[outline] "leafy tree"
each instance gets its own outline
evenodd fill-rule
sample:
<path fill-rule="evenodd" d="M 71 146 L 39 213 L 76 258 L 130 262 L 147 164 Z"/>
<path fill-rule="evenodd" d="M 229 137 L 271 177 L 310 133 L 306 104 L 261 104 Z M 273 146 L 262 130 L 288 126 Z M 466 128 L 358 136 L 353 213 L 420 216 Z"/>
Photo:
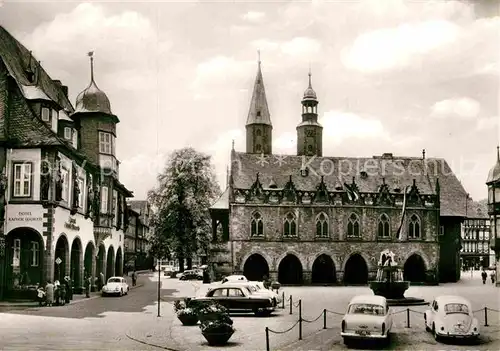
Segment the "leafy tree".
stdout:
<path fill-rule="evenodd" d="M 201 153 L 192 148 L 184 148 L 175 151 L 170 155 L 164 170 L 157 178 L 158 182 L 157 187 L 148 193 L 149 200 L 155 210 L 152 220 L 154 235 L 152 241 L 152 254 L 160 258 L 170 258 L 174 254 L 179 261 L 180 271 L 184 271 L 184 258 L 186 261 L 188 270 L 192 268 L 192 257 L 201 251 L 207 252 L 210 239 L 211 227 L 210 215 L 208 210 L 210 206 L 221 193 L 209 155 Z"/>

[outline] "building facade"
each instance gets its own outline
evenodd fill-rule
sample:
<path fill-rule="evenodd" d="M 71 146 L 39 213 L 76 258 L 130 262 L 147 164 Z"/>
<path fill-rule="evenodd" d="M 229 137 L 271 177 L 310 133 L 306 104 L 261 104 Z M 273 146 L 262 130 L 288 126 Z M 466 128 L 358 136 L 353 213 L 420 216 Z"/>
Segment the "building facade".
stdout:
<path fill-rule="evenodd" d="M 309 75 L 309 84 L 302 98 L 302 117 L 297 126 L 297 155 L 272 155 L 272 125 L 265 92 L 260 61 L 246 125 L 246 152 L 231 151 L 231 165 L 227 189 L 211 208 L 214 242 L 211 249 L 211 261 L 216 271 L 226 273 L 243 273 L 250 279 L 262 279 L 265 275 L 284 284 L 365 284 L 376 275 L 378 259 L 381 251 L 388 248 L 394 252 L 407 280 L 416 283 L 433 283 L 458 280 L 460 275 L 460 227 L 466 212 L 456 200 L 467 194 L 445 160 L 425 157 L 425 150 L 420 157 L 397 157 L 390 153 L 366 158 L 323 156 L 322 127 L 318 120 L 318 100 Z"/>
<path fill-rule="evenodd" d="M 475 204 L 472 203 L 468 212 L 468 216 L 464 221 L 462 228 L 462 245 L 461 253 L 462 269 L 466 270 L 473 269 L 487 269 L 495 264 L 495 255 L 490 246 L 491 231 L 490 220 L 487 214 L 487 212 Z"/>
<path fill-rule="evenodd" d="M 116 125 L 120 119 L 112 114 L 109 99 L 95 84 L 92 56 L 90 84 L 78 96 L 74 108 L 68 97 L 68 88 L 49 76 L 26 48 L 0 26 L 0 145 L 0 167 L 3 181 L 0 190 L 0 280 L 2 297 L 14 296 L 19 297 L 40 283 L 71 277 L 76 291 L 82 290 L 85 275 L 95 277 L 101 272 L 107 277 L 122 274 L 124 231 L 127 225 L 126 198 L 134 196 L 119 180 L 119 162 L 116 156 Z"/>
<path fill-rule="evenodd" d="M 127 268 L 136 270 L 149 269 L 154 265 L 149 255 L 150 245 L 150 205 L 145 201 L 137 200 L 137 201 L 128 201 L 129 222 L 129 226 L 125 235 L 125 252 Z"/>

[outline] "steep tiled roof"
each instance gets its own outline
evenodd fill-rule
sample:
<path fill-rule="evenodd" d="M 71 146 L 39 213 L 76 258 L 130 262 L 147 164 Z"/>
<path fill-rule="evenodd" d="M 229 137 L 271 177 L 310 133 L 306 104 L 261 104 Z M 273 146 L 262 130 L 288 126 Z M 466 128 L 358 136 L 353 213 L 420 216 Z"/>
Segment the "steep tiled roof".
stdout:
<path fill-rule="evenodd" d="M 5 64 L 10 74 L 16 81 L 24 95 L 28 99 L 42 99 L 46 100 L 48 98 L 56 103 L 61 107 L 69 112 L 73 112 L 73 107 L 63 91 L 60 85 L 54 82 L 45 71 L 38 63 L 26 47 L 25 47 L 11 35 L 4 28 L 0 26 L 0 57 Z M 35 81 L 30 83 L 26 71 L 28 67 L 35 75 Z"/>
<path fill-rule="evenodd" d="M 131 208 L 139 213 L 144 210 L 145 206 L 147 206 L 147 201 L 145 200 L 129 200 L 131 201 L 127 201 L 127 202 Z"/>
<path fill-rule="evenodd" d="M 467 193 L 444 159 L 435 158 L 429 159 L 385 156 L 369 158 L 309 157 L 290 155 L 272 155 L 268 157 L 235 152 L 232 155 L 232 175 L 234 188 L 249 189 L 255 181 L 258 172 L 260 182 L 264 188 L 268 188 L 271 181 L 275 182 L 278 188 L 283 188 L 291 177 L 296 189 L 301 190 L 313 191 L 320 184 L 322 175 L 328 191 L 336 191 L 345 184 L 351 184 L 354 180 L 360 192 L 371 193 L 377 193 L 384 180 L 392 193 L 398 187 L 402 192 L 406 185 L 412 185 L 414 180 L 420 194 L 436 194 L 436 183 L 439 178 L 441 216 L 454 216 L 465 217 L 465 198 Z M 303 167 L 309 169 L 306 176 L 300 175 Z"/>

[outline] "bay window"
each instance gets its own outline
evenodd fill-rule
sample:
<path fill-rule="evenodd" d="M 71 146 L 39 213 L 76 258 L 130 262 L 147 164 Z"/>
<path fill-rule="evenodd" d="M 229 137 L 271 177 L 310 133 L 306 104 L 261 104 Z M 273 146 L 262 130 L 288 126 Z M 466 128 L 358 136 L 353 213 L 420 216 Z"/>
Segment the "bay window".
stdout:
<path fill-rule="evenodd" d="M 115 154 L 114 135 L 110 133 L 100 131 L 99 134 L 99 152 L 101 153 L 113 155 Z"/>

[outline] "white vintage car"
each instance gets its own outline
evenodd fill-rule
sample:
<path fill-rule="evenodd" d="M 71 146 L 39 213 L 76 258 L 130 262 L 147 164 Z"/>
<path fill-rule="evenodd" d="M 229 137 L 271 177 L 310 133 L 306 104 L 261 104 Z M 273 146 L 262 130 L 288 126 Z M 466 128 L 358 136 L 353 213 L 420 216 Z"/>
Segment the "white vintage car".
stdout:
<path fill-rule="evenodd" d="M 107 284 L 103 286 L 102 291 L 102 296 L 113 295 L 117 295 L 122 296 L 128 294 L 129 288 L 127 281 L 122 277 L 111 277 L 107 280 Z"/>
<path fill-rule="evenodd" d="M 478 320 L 473 315 L 471 304 L 468 300 L 460 296 L 455 296 L 450 295 L 446 296 L 439 296 L 433 301 L 429 310 L 425 311 L 424 315 L 425 327 L 427 331 L 431 331 L 435 339 L 444 338 L 465 338 L 476 339 L 480 336 Z"/>
<path fill-rule="evenodd" d="M 254 281 L 246 281 L 241 280 L 237 281 L 225 282 L 225 284 L 235 284 L 247 287 L 252 293 L 257 294 L 268 297 L 269 298 L 273 301 L 273 305 L 276 306 L 280 303 L 281 303 L 281 297 L 273 291 L 265 288 L 264 287 L 262 282 Z"/>
<path fill-rule="evenodd" d="M 376 295 L 359 295 L 352 298 L 350 302 L 346 313 L 341 323 L 341 335 L 344 340 L 344 342 L 347 346 L 352 340 L 359 339 L 376 339 L 389 342 L 390 338 L 390 332 L 393 324 L 392 317 L 385 297 Z"/>

